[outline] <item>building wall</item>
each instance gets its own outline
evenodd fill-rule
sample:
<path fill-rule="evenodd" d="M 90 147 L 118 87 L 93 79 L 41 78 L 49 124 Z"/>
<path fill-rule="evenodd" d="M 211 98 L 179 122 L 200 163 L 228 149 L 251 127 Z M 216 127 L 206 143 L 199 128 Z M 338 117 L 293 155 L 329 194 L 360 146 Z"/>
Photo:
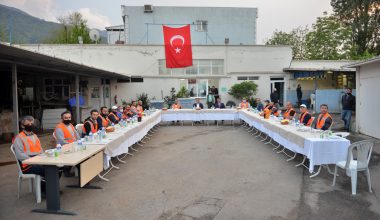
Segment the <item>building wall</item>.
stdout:
<path fill-rule="evenodd" d="M 357 70 L 356 84 L 357 92 L 356 119 L 356 125 L 359 132 L 376 138 L 380 138 L 380 127 L 379 129 L 380 120 L 378 111 L 380 108 L 380 104 L 377 97 L 380 92 L 380 77 L 379 73 L 380 67 L 380 61 L 362 66 Z"/>
<path fill-rule="evenodd" d="M 111 96 L 117 95 L 121 99 L 135 99 L 136 95 L 145 92 L 150 96 L 160 100 L 162 96 L 169 96 L 169 91 L 173 86 L 178 92 L 181 79 L 194 78 L 198 78 L 213 79 L 213 81 L 219 81 L 219 91 L 224 102 L 234 99 L 226 93 L 233 84 L 238 83 L 237 76 L 245 75 L 252 76 L 259 76 L 257 97 L 264 99 L 269 98 L 270 92 L 270 77 L 277 76 L 285 77 L 285 88 L 288 87 L 289 74 L 283 73 L 283 68 L 290 65 L 292 52 L 290 47 L 282 46 L 263 46 L 253 45 L 249 46 L 245 45 L 239 46 L 226 45 L 216 46 L 211 45 L 205 46 L 193 46 L 193 59 L 224 59 L 224 74 L 220 76 L 197 76 L 197 77 L 186 75 L 160 76 L 158 72 L 158 60 L 165 59 L 163 46 L 145 45 L 22 45 L 23 48 L 39 52 L 45 54 L 69 60 L 102 69 L 132 76 L 141 76 L 145 79 L 143 83 L 117 83 L 115 86 L 116 80 L 111 85 Z"/>
<path fill-rule="evenodd" d="M 173 27 L 180 26 L 184 24 L 193 24 L 198 20 L 203 20 L 207 21 L 207 32 L 200 32 L 195 30 L 195 25 L 191 25 L 191 33 L 192 43 L 196 45 L 225 45 L 225 38 L 229 38 L 229 43 L 236 45 L 242 44 L 249 45 L 256 44 L 256 32 L 257 8 L 242 8 L 220 7 L 175 7 L 153 6 L 153 13 L 144 13 L 144 6 L 126 6 L 125 11 L 128 16 L 129 44 L 163 44 L 162 24 L 166 24 Z"/>

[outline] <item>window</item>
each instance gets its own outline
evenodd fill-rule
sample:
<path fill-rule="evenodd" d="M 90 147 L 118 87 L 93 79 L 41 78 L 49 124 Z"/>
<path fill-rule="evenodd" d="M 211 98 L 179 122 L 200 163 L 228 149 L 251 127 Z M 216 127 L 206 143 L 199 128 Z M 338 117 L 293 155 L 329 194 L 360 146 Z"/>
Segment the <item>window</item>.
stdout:
<path fill-rule="evenodd" d="M 132 77 L 129 79 L 117 79 L 117 83 L 137 83 L 144 82 L 143 78 L 141 77 Z"/>
<path fill-rule="evenodd" d="M 188 67 L 184 68 L 166 68 L 166 64 L 165 60 L 159 60 L 159 75 L 164 76 L 168 76 L 189 75 L 206 75 L 204 76 L 211 75 L 224 75 L 224 60 L 217 60 L 205 59 L 203 60 L 193 60 L 193 66 Z"/>
<path fill-rule="evenodd" d="M 44 82 L 44 90 L 46 98 L 48 99 L 65 100 L 69 98 L 70 94 L 70 80 L 68 79 L 45 79 Z"/>
<path fill-rule="evenodd" d="M 197 20 L 196 23 L 196 31 L 201 32 L 207 32 L 207 21 L 203 20 Z"/>

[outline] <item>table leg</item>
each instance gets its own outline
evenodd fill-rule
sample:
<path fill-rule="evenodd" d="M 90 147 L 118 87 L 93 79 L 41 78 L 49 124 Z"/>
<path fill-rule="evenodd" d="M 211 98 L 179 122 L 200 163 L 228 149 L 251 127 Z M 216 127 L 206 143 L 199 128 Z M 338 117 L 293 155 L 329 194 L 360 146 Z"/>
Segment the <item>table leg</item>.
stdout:
<path fill-rule="evenodd" d="M 57 166 L 47 165 L 45 167 L 44 165 L 45 171 L 46 193 L 46 209 L 33 209 L 32 212 L 44 213 L 49 214 L 70 215 L 76 215 L 75 213 L 66 211 L 60 209 L 60 204 L 59 183 L 59 171 Z"/>
<path fill-rule="evenodd" d="M 319 174 L 321 171 L 322 165 L 320 165 L 318 170 L 315 174 L 311 175 L 310 174 L 310 178 L 316 177 L 318 174 L 319 176 Z"/>

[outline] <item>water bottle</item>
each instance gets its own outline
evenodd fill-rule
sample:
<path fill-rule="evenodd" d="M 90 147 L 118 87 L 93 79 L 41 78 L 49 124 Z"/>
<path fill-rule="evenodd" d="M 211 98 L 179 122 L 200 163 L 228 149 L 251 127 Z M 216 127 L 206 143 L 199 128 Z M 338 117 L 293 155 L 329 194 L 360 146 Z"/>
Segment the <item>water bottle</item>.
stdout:
<path fill-rule="evenodd" d="M 55 156 L 58 157 L 61 153 L 62 147 L 59 143 L 58 145 L 57 143 L 55 151 Z"/>
<path fill-rule="evenodd" d="M 103 126 L 101 132 L 102 138 L 105 138 L 106 136 L 106 131 L 104 127 Z"/>
<path fill-rule="evenodd" d="M 84 146 L 81 140 L 79 140 L 78 143 L 78 150 L 83 151 L 84 149 L 84 147 L 82 146 Z"/>
<path fill-rule="evenodd" d="M 93 133 L 91 131 L 89 134 L 89 142 L 93 142 Z M 78 143 L 79 143 L 79 142 L 78 141 Z"/>
<path fill-rule="evenodd" d="M 100 129 L 98 132 L 98 141 L 101 142 L 102 140 L 102 132 Z"/>

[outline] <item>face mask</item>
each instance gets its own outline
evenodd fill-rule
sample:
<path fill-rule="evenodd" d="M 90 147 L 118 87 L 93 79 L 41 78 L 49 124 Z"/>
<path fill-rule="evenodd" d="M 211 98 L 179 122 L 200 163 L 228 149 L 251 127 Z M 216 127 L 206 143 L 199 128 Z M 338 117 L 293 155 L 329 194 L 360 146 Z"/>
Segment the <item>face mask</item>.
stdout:
<path fill-rule="evenodd" d="M 243 103 L 246 103 L 246 100 L 243 100 Z"/>
<path fill-rule="evenodd" d="M 69 125 L 71 122 L 71 120 L 63 120 L 63 122 L 65 125 Z"/>
<path fill-rule="evenodd" d="M 32 132 L 34 128 L 34 126 L 32 125 L 26 125 L 24 126 L 25 128 L 24 127 L 25 131 L 30 132 Z"/>

